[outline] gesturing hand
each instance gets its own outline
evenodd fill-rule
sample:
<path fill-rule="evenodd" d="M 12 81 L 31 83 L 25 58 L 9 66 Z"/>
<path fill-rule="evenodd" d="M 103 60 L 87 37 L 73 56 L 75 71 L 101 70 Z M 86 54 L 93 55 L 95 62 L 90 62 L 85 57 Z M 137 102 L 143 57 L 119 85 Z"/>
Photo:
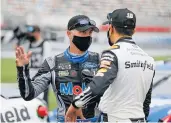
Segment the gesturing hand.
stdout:
<path fill-rule="evenodd" d="M 28 64 L 32 53 L 31 52 L 30 50 L 28 53 L 26 53 L 24 52 L 24 48 L 20 46 L 18 48 L 17 46 L 15 53 L 16 51 L 16 66 L 20 67 Z"/>
<path fill-rule="evenodd" d="M 82 109 L 81 108 L 79 109 L 74 108 L 71 103 L 70 107 L 69 107 L 67 112 L 65 116 L 65 122 L 76 122 L 77 117 L 78 115 L 81 119 L 85 119 L 82 113 Z"/>

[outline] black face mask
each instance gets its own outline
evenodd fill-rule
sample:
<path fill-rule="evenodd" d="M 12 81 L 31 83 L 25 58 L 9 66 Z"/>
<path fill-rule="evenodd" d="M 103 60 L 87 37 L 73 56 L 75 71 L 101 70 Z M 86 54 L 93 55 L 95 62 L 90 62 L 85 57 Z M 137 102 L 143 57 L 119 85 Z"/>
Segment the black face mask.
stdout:
<path fill-rule="evenodd" d="M 28 35 L 27 38 L 30 42 L 35 42 L 36 40 L 34 36 Z"/>
<path fill-rule="evenodd" d="M 112 46 L 113 44 L 110 39 L 109 32 L 109 31 L 108 29 L 107 36 L 109 45 Z"/>
<path fill-rule="evenodd" d="M 82 37 L 74 36 L 72 41 L 75 45 L 80 51 L 84 51 L 88 50 L 88 49 L 92 42 L 92 37 L 88 36 L 86 37 Z"/>

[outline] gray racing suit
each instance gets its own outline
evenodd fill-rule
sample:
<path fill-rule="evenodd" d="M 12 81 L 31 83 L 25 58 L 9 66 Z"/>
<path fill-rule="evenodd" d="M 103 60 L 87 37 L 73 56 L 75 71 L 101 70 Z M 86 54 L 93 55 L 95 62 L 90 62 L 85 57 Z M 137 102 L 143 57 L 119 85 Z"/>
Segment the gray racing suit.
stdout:
<path fill-rule="evenodd" d="M 93 52 L 88 52 L 84 61 L 78 63 L 78 62 L 74 63 L 69 60 L 69 56 L 67 56 L 64 52 L 54 57 L 50 57 L 44 60 L 44 62 L 36 75 L 31 81 L 30 77 L 29 72 L 29 67 L 28 65 L 21 67 L 17 67 L 18 73 L 18 80 L 20 92 L 23 99 L 28 101 L 33 99 L 43 92 L 48 88 L 49 84 L 51 84 L 54 92 L 56 96 L 58 108 L 58 115 L 62 115 L 64 116 L 67 109 L 70 105 L 73 100 L 74 97 L 82 92 L 86 87 L 89 82 L 85 79 L 96 74 L 96 72 L 99 66 L 99 56 L 97 53 Z M 88 106 L 83 109 L 83 115 L 87 118 L 95 117 L 94 116 L 94 109 L 96 105 L 95 101 Z M 82 71 L 88 71 L 90 75 L 83 74 L 84 72 Z M 96 102 L 99 98 L 95 98 L 97 99 Z"/>

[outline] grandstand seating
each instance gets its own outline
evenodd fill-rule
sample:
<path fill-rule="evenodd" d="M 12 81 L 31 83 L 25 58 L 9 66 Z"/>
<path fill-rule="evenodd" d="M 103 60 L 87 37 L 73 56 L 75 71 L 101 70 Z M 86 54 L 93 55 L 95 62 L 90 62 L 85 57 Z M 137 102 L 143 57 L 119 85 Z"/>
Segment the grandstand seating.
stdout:
<path fill-rule="evenodd" d="M 164 24 L 169 25 L 169 18 L 171 18 L 171 0 L 2 0 L 3 7 L 2 8 L 2 12 L 10 13 L 14 15 L 24 15 L 29 12 L 35 12 L 40 15 L 62 15 L 67 15 L 72 16 L 76 14 L 86 14 L 86 15 L 100 18 L 101 20 L 105 20 L 106 18 L 106 14 L 118 8 L 127 8 L 135 12 L 139 21 L 137 22 L 141 23 L 154 24 L 158 22 L 161 26 L 161 24 L 166 25 Z"/>

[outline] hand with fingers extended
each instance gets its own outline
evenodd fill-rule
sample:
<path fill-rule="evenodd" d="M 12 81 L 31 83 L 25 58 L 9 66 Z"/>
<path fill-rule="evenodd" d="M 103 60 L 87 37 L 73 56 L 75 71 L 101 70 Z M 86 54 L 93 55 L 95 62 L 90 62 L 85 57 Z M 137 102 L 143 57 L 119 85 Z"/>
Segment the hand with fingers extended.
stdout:
<path fill-rule="evenodd" d="M 20 46 L 16 48 L 16 66 L 19 67 L 29 64 L 29 61 L 32 53 L 31 52 L 30 50 L 28 53 L 24 52 L 24 48 Z"/>

